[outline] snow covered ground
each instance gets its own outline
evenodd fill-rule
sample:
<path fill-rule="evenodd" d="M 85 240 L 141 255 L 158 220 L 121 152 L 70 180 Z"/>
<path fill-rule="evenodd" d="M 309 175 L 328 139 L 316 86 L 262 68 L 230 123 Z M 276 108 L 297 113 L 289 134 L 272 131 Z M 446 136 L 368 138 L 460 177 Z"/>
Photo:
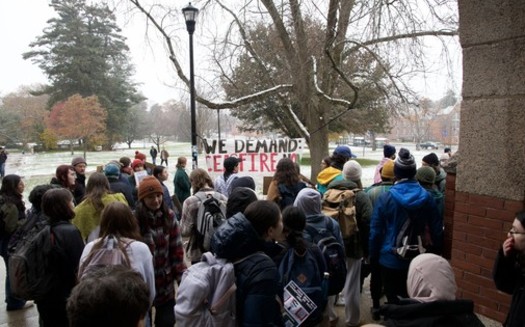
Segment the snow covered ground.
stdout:
<path fill-rule="evenodd" d="M 25 154 L 18 152 L 9 153 L 6 167 L 6 174 L 17 174 L 23 177 L 26 187 L 24 194 L 26 200 L 29 193 L 35 185 L 48 183 L 54 175 L 56 167 L 62 164 L 70 164 L 72 159 L 83 154 L 81 151 L 76 151 L 73 155 L 68 151 L 64 152 Z M 133 158 L 136 150 L 145 153 L 150 161 L 149 150 L 151 144 L 141 142 L 130 150 L 126 145 L 119 145 L 114 151 L 87 152 L 86 159 L 88 164 L 87 173 L 88 175 L 96 170 L 97 166 L 104 165 L 112 160 L 117 160 L 124 155 Z M 170 153 L 169 166 L 170 177 L 166 184 L 170 191 L 173 192 L 173 185 L 172 180 L 174 176 L 176 161 L 178 156 L 185 156 L 191 161 L 190 143 L 180 143 L 170 142 L 165 144 L 165 148 Z M 382 148 L 374 151 L 369 148 L 355 147 L 351 146 L 352 152 L 360 158 L 379 160 L 383 157 Z M 428 150 L 415 151 L 415 145 L 410 143 L 403 144 L 393 144 L 398 151 L 401 147 L 406 147 L 414 154 L 418 167 L 421 165 L 421 158 L 432 151 Z M 363 185 L 367 186 L 372 184 L 375 165 L 363 167 Z M 258 192 L 262 196 L 262 192 L 263 176 L 268 176 L 268 173 L 260 174 L 249 174 L 255 179 Z M 302 165 L 301 170 L 302 174 L 306 176 L 310 176 L 311 170 L 310 166 Z M 206 167 L 204 155 L 199 155 L 199 167 Z M 439 157 L 444 150 L 440 149 L 434 151 Z M 211 172 L 211 176 L 214 180 L 218 175 Z M 160 162 L 160 157 L 156 159 Z M 25 202 L 29 205 L 28 201 Z"/>

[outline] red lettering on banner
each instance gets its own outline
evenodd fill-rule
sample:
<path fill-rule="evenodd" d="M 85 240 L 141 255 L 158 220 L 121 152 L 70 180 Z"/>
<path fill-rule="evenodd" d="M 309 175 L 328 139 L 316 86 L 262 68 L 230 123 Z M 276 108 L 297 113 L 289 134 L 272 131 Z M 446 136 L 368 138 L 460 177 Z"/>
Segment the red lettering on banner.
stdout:
<path fill-rule="evenodd" d="M 219 161 L 222 159 L 222 155 L 218 154 L 213 156 L 213 171 L 217 172 L 221 172 L 224 170 L 221 167 L 221 163 L 223 162 Z"/>
<path fill-rule="evenodd" d="M 255 153 L 249 153 L 251 154 L 247 154 L 250 158 L 251 164 L 251 168 L 250 166 L 249 172 L 257 172 L 257 170 L 255 164 L 255 157 L 259 154 Z"/>
<path fill-rule="evenodd" d="M 270 171 L 267 163 L 268 155 L 265 153 L 261 153 L 259 154 L 260 172 L 264 172 L 266 167 L 267 172 L 268 171 Z"/>
<path fill-rule="evenodd" d="M 275 172 L 276 168 L 276 161 L 277 163 L 276 157 L 280 154 L 273 152 L 275 153 L 271 153 L 271 170 L 269 171 L 274 172 Z"/>

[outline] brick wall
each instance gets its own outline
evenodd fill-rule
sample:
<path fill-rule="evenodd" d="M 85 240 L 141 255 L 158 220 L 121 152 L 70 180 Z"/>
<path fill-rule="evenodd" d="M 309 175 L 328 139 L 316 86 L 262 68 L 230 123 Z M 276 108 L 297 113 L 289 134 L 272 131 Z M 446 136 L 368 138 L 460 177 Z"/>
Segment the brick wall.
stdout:
<path fill-rule="evenodd" d="M 448 173 L 445 209 L 445 252 L 444 256 L 451 259 L 451 264 L 454 270 L 458 287 L 458 297 L 474 300 L 476 312 L 503 323 L 508 311 L 510 302 L 510 296 L 496 290 L 492 277 L 492 268 L 498 251 L 510 228 L 516 212 L 524 208 L 523 202 L 455 191 L 455 175 Z"/>

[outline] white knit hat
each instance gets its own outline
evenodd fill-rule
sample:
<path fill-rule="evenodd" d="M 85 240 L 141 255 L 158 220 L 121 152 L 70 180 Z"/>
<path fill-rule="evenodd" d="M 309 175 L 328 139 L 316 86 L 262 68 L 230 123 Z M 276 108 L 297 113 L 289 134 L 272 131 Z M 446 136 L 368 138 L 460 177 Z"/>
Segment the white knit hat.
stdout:
<path fill-rule="evenodd" d="M 343 169 L 343 175 L 346 180 L 357 181 L 361 180 L 362 172 L 362 168 L 360 164 L 357 161 L 353 160 L 349 160 L 344 164 Z"/>

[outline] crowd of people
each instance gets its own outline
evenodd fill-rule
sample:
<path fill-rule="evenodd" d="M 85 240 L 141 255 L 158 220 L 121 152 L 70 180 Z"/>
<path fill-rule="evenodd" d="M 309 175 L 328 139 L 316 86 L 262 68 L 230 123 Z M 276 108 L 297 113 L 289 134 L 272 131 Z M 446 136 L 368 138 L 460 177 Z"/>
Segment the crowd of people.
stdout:
<path fill-rule="evenodd" d="M 419 168 L 410 150 L 386 144 L 383 149 L 384 157 L 375 169 L 374 184 L 366 187 L 362 183 L 362 168 L 349 147 L 342 145 L 336 147 L 331 156 L 324 158 L 315 184 L 300 173 L 298 165 L 288 158 L 279 160 L 265 199 L 259 198 L 253 178 L 239 173 L 240 158 L 228 157 L 224 162 L 224 172 L 214 181 L 206 170 L 198 168 L 187 174 L 185 157 L 177 158 L 173 195 L 164 184 L 169 178 L 167 166 L 147 164 L 145 155 L 137 151 L 134 159 L 124 157 L 106 164 L 103 170 L 86 175 L 87 162 L 82 157 L 74 158 L 70 165 L 59 165 L 49 184 L 36 186 L 30 193 L 31 209 L 27 211 L 23 199 L 24 183 L 19 176 L 10 174 L 3 177 L 0 192 L 0 211 L 3 222 L 0 251 L 8 270 L 9 258 L 18 241 L 29 229 L 48 224 L 56 235 L 57 241 L 67 250 L 60 265 L 61 288 L 36 301 L 41 326 L 106 326 L 108 322 L 123 321 L 122 326 L 175 326 L 175 290 L 189 264 L 198 263 L 205 251 L 233 263 L 236 280 L 236 320 L 238 326 L 283 326 L 284 288 L 289 276 L 283 277 L 284 265 L 293 263 L 290 257 L 315 258 L 316 280 L 326 284 L 330 263 L 323 255 L 315 233 L 327 233 L 343 250 L 346 275 L 340 290 L 334 294 L 316 292 L 317 310 L 301 326 L 335 326 L 342 319 L 345 326 L 362 326 L 362 309 L 371 309 L 373 319 L 387 326 L 415 326 L 418 319 L 431 326 L 482 326 L 473 313 L 472 301 L 456 299 L 454 276 L 448 262 L 442 258 L 445 174 L 441 166 L 445 160 L 432 153 L 425 156 Z M 525 247 L 525 214 L 519 213 L 498 256 L 494 274 L 497 288 L 514 295 L 506 326 L 522 326 L 524 319 L 520 315 Z M 89 272 L 86 265 L 98 249 L 111 242 L 116 242 L 125 254 L 127 267 L 100 267 Z M 225 218 L 206 242 L 197 226 L 204 202 L 212 199 Z M 11 295 L 8 275 L 5 280 L 7 311 L 24 309 L 31 303 Z M 369 273 L 372 308 L 360 308 L 363 280 Z M 338 214 L 334 216 L 326 204 L 337 195 L 350 197 L 351 201 L 340 202 Z M 416 235 L 417 244 L 409 244 L 399 238 L 405 235 Z M 344 317 L 338 317 L 336 305 L 344 306 Z M 160 158 L 167 164 L 167 150 Z M 304 275 L 294 279 L 301 286 Z M 150 151 L 154 163 L 158 154 Z M 131 315 L 126 312 L 127 307 L 135 309 Z M 105 307 L 115 311 L 113 317 Z"/>

